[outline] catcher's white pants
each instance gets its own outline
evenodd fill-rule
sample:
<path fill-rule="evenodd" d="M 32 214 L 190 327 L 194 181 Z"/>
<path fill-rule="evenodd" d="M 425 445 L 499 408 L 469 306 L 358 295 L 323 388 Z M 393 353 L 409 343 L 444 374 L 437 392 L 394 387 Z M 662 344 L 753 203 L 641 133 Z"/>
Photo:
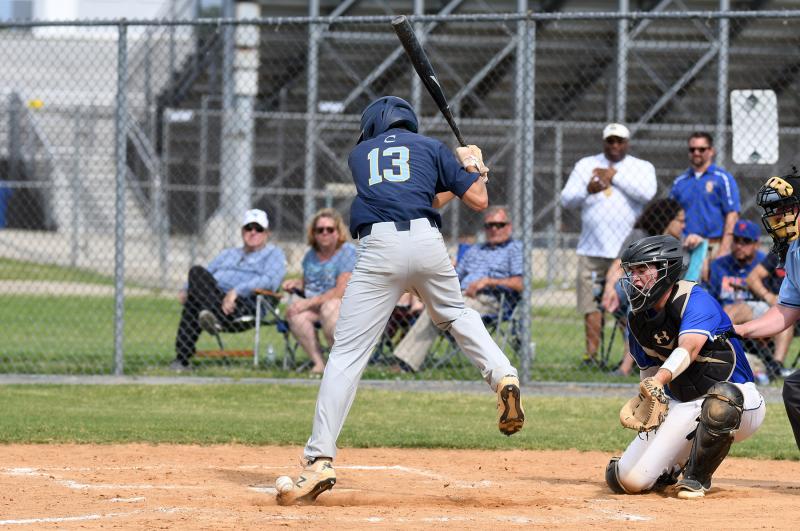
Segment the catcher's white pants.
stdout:
<path fill-rule="evenodd" d="M 356 265 L 344 295 L 334 336 L 334 342 L 319 390 L 312 432 L 305 449 L 306 457 L 336 457 L 336 442 L 355 396 L 358 382 L 398 299 L 408 289 L 415 291 L 423 301 L 432 320 L 450 332 L 460 347 L 480 371 L 484 378 L 494 390 L 503 377 L 509 375 L 517 376 L 517 372 L 503 352 L 494 342 L 476 311 L 465 307 L 458 279 L 439 231 L 426 218 L 412 220 L 409 231 L 398 231 L 392 222 L 374 224 L 370 235 L 360 239 Z"/>
<path fill-rule="evenodd" d="M 703 398 L 688 402 L 681 402 L 671 399 L 667 415 L 661 426 L 654 432 L 639 435 L 632 441 L 623 454 L 618 464 L 618 479 L 628 493 L 636 493 L 646 491 L 653 487 L 658 477 L 667 472 L 682 468 L 688 460 L 693 442 L 685 437 L 695 430 L 701 410 Z M 734 442 L 745 440 L 758 430 L 764 419 L 766 410 L 763 398 L 754 383 L 735 384 L 744 394 L 744 410 L 739 428 L 734 434 Z"/>

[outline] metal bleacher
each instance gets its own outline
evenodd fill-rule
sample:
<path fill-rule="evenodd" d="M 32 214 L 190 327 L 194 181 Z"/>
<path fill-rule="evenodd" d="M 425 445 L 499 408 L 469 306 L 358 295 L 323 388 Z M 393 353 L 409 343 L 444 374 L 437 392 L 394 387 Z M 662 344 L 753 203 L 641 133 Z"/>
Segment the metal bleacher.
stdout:
<path fill-rule="evenodd" d="M 546 215 L 559 190 L 558 169 L 564 180 L 576 159 L 599 150 L 599 128 L 617 117 L 614 98 L 617 91 L 617 20 L 552 20 L 536 24 L 536 185 L 535 194 L 536 230 L 544 230 L 553 220 Z M 693 126 L 715 131 L 717 100 L 716 24 L 715 20 L 637 19 L 628 24 L 629 44 L 625 120 L 635 131 L 631 152 L 655 163 L 662 192 L 686 166 L 685 141 Z M 394 36 L 379 24 L 337 24 L 327 27 L 319 53 L 320 101 L 340 104 L 335 113 L 318 115 L 328 153 L 317 158 L 317 185 L 349 182 L 343 162 L 357 132 L 357 114 L 373 97 L 387 93 L 408 94 L 410 83 L 408 61 L 400 55 L 383 68 L 379 66 L 399 48 Z M 425 43 L 448 95 L 456 95 L 483 68 L 485 75 L 454 107 L 467 137 L 479 139 L 489 154 L 509 144 L 515 86 L 514 47 L 502 52 L 515 35 L 515 22 L 477 22 L 440 23 Z M 779 162 L 773 167 L 726 164 L 739 181 L 745 217 L 755 217 L 751 199 L 766 174 L 787 169 L 797 154 L 795 129 L 800 125 L 796 87 L 800 64 L 795 52 L 800 41 L 798 20 L 734 19 L 730 23 L 728 89 L 770 88 L 778 92 L 780 125 L 787 130 Z M 259 90 L 255 110 L 264 113 L 306 113 L 308 26 L 286 23 L 277 31 L 261 31 Z M 259 118 L 256 123 L 255 179 L 262 198 L 269 199 L 269 190 L 302 186 L 305 123 L 286 114 L 281 118 Z M 187 59 L 179 88 L 173 84 L 162 92 L 163 108 L 177 109 L 221 108 L 221 39 L 205 41 L 205 50 Z M 197 121 L 170 124 L 168 158 L 173 182 L 195 185 L 201 132 Z M 320 1 L 320 16 L 348 16 L 408 14 L 414 2 L 407 1 Z M 519 6 L 516 0 L 426 2 L 425 14 L 514 13 Z M 618 1 L 565 0 L 529 2 L 531 12 L 617 12 Z M 630 11 L 718 11 L 721 1 L 630 1 Z M 308 16 L 308 1 L 273 0 L 262 2 L 262 16 Z M 498 189 L 512 190 L 513 149 L 491 164 Z M 730 1 L 731 11 L 795 9 L 796 2 L 787 0 Z M 289 213 L 278 199 L 272 206 L 284 231 L 300 233 L 303 223 L 296 209 Z M 218 148 L 207 150 L 208 184 L 217 182 Z M 438 113 L 429 98 L 421 98 L 421 115 L 432 119 Z M 578 232 L 578 219 L 565 219 L 561 231 Z M 187 195 L 186 202 L 170 202 L 180 212 L 195 199 Z M 555 131 L 559 123 L 562 136 L 557 153 Z M 218 117 L 212 116 L 213 131 L 218 142 Z M 210 214 L 216 199 L 211 193 L 206 204 Z"/>

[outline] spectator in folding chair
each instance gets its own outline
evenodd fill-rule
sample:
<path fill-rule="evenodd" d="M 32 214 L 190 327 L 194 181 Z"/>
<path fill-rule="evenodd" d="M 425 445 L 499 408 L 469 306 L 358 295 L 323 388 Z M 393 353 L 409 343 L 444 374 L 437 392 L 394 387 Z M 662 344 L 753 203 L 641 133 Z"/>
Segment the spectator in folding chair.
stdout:
<path fill-rule="evenodd" d="M 195 347 L 202 328 L 214 334 L 225 331 L 236 332 L 252 327 L 252 319 L 245 321 L 240 320 L 241 316 L 253 315 L 255 311 L 255 289 L 278 290 L 286 272 L 286 259 L 282 250 L 273 244 L 268 244 L 268 218 L 266 212 L 257 208 L 246 211 L 242 223 L 241 232 L 243 246 L 225 249 L 213 259 L 206 268 L 196 265 L 190 269 L 186 286 L 180 291 L 178 297 L 183 307 L 175 343 L 176 357 L 169 367 L 176 371 L 190 370 L 190 359 L 195 353 Z"/>
<path fill-rule="evenodd" d="M 333 345 L 333 337 L 342 297 L 356 261 L 356 250 L 354 245 L 350 243 L 347 229 L 339 212 L 331 208 L 323 208 L 315 214 L 307 229 L 307 242 L 311 248 L 305 255 L 302 262 L 303 278 L 286 280 L 283 284 L 283 289 L 291 293 L 302 293 L 302 297 L 295 296 L 291 298 L 286 311 L 286 318 L 292 333 L 309 356 L 313 364 L 309 375 L 320 378 L 325 368 L 322 350 L 316 331 L 318 322 L 329 345 Z"/>
<path fill-rule="evenodd" d="M 459 278 L 465 305 L 481 314 L 497 314 L 501 312 L 498 288 L 505 288 L 520 293 L 523 288 L 523 255 L 521 242 L 511 238 L 512 226 L 506 206 L 494 206 L 487 209 L 484 216 L 485 243 L 474 245 L 467 250 L 457 264 L 455 269 Z M 433 323 L 432 319 L 418 318 L 414 324 L 395 350 L 395 356 L 416 372 L 420 369 L 431 346 L 439 335 L 438 323 Z"/>
<path fill-rule="evenodd" d="M 619 282 L 624 274 L 621 264 L 621 253 L 632 244 L 648 236 L 665 235 L 672 236 L 680 241 L 682 239 L 686 221 L 685 212 L 678 202 L 671 198 L 663 198 L 650 201 L 645 207 L 634 224 L 633 228 L 623 243 L 619 255 L 612 263 L 606 272 L 601 302 L 601 306 L 619 320 L 625 321 L 628 311 L 628 301 Z M 634 361 L 627 348 L 627 338 L 625 338 L 625 354 L 618 366 L 609 373 L 615 376 L 626 376 L 631 373 Z M 690 253 L 702 242 L 702 238 L 695 235 L 689 235 L 682 242 L 684 248 Z"/>

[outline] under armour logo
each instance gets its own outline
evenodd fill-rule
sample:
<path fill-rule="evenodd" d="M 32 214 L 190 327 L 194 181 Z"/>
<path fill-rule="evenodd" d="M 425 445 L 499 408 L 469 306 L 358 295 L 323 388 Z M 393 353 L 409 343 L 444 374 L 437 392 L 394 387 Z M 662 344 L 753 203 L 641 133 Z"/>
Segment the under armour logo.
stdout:
<path fill-rule="evenodd" d="M 396 135 L 389 135 L 384 139 L 384 143 L 392 143 L 396 141 Z"/>
<path fill-rule="evenodd" d="M 662 332 L 653 336 L 656 342 L 660 345 L 662 345 L 662 341 L 666 343 L 670 342 L 670 338 L 666 331 L 662 331 Z"/>

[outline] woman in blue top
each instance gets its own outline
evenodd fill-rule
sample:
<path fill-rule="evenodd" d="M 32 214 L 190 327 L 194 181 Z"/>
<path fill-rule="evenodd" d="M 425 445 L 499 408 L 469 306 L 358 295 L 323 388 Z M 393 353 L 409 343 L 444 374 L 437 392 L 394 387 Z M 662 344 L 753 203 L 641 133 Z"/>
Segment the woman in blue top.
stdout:
<path fill-rule="evenodd" d="M 316 213 L 308 227 L 307 240 L 311 248 L 305 255 L 302 263 L 303 271 L 303 278 L 286 280 L 283 284 L 283 289 L 290 292 L 303 293 L 303 297 L 294 298 L 289 304 L 286 315 L 291 331 L 314 363 L 310 373 L 314 375 L 322 375 L 325 365 L 320 344 L 316 333 L 315 324 L 319 322 L 329 345 L 333 344 L 333 335 L 343 294 L 355 264 L 356 256 L 356 249 L 348 240 L 347 230 L 341 215 L 335 209 L 325 208 Z"/>

